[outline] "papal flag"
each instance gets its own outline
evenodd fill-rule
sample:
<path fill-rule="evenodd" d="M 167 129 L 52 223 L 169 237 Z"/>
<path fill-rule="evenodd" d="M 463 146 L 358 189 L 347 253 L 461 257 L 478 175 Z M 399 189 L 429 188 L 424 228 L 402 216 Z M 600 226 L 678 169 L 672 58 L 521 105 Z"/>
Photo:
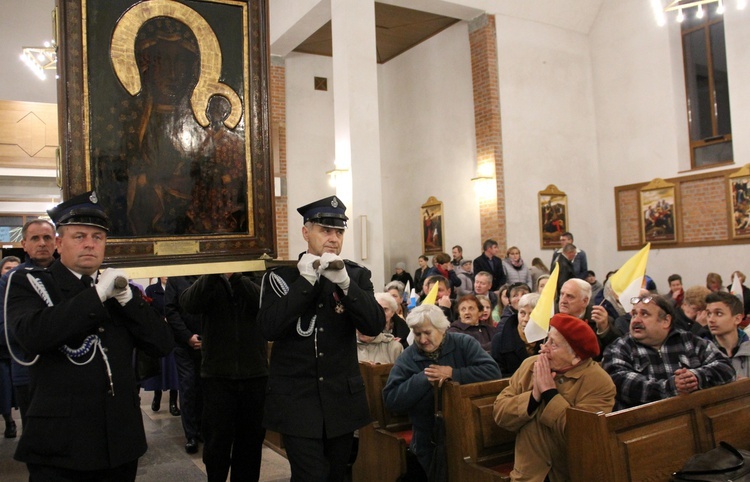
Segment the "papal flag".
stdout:
<path fill-rule="evenodd" d="M 425 298 L 422 303 L 422 305 L 427 304 L 435 305 L 436 303 L 438 292 L 440 282 L 435 282 L 432 287 L 431 289 Z"/>
<path fill-rule="evenodd" d="M 639 296 L 645 274 L 650 248 L 650 243 L 647 243 L 642 249 L 627 261 L 615 274 L 611 275 L 609 279 L 613 290 L 617 295 L 621 304 L 626 312 L 630 312 L 633 306 L 631 302 L 631 298 Z"/>
<path fill-rule="evenodd" d="M 543 289 L 539 299 L 535 307 L 531 312 L 529 321 L 524 329 L 524 333 L 528 342 L 531 343 L 545 338 L 549 330 L 549 323 L 550 319 L 554 314 L 554 302 L 556 294 L 559 271 L 559 264 L 556 263 L 551 275 Z"/>

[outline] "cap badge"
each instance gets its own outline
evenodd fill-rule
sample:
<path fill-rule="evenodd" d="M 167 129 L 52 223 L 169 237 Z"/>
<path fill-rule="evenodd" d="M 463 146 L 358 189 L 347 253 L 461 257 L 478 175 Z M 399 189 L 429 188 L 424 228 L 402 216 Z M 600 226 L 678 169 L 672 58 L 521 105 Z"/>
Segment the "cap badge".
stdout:
<path fill-rule="evenodd" d="M 334 198 L 331 201 L 331 205 L 333 208 L 337 208 L 339 203 L 336 197 L 332 197 Z"/>
<path fill-rule="evenodd" d="M 98 202 L 98 198 L 95 191 L 92 191 L 91 196 L 90 194 L 89 199 L 93 204 L 97 204 Z"/>

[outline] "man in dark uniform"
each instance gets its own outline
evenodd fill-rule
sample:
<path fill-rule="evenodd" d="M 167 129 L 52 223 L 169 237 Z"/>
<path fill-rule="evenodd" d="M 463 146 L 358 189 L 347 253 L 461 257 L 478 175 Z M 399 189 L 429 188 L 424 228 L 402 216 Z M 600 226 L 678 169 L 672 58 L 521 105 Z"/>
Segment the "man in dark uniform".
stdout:
<path fill-rule="evenodd" d="M 9 278 L 8 325 L 25 354 L 36 358 L 30 369 L 30 404 L 24 429 L 15 455 L 16 459 L 27 463 L 31 480 L 86 480 L 127 481 L 135 479 L 139 457 L 146 452 L 146 442 L 132 363 L 132 351 L 136 345 L 155 357 L 164 356 L 172 349 L 173 341 L 169 327 L 141 297 L 137 289 L 129 287 L 124 272 L 112 269 L 97 272 L 103 260 L 109 223 L 93 191 L 67 200 L 48 212 L 59 230 L 56 245 L 60 258 L 47 269 L 34 268 L 16 272 Z"/>
<path fill-rule="evenodd" d="M 177 370 L 182 424 L 186 439 L 185 449 L 188 454 L 196 454 L 199 449 L 200 430 L 203 407 L 203 395 L 200 375 L 202 339 L 202 323 L 201 316 L 188 313 L 183 310 L 179 303 L 179 296 L 196 281 L 196 276 L 180 276 L 168 278 L 165 290 L 165 314 L 168 322 L 172 329 L 176 344 L 174 353 Z"/>
<path fill-rule="evenodd" d="M 344 205 L 337 197 L 332 196 L 298 208 L 305 222 L 301 232 L 309 247 L 300 257 L 297 268 L 281 267 L 268 271 L 263 280 L 261 306 L 259 317 L 263 334 L 267 340 L 273 341 L 264 423 L 267 428 L 282 433 L 294 481 L 338 481 L 344 479 L 353 441 L 353 432 L 370 422 L 364 384 L 358 366 L 355 329 L 371 337 L 381 333 L 385 324 L 384 313 L 374 296 L 370 271 L 361 265 L 340 258 L 347 218 Z"/>

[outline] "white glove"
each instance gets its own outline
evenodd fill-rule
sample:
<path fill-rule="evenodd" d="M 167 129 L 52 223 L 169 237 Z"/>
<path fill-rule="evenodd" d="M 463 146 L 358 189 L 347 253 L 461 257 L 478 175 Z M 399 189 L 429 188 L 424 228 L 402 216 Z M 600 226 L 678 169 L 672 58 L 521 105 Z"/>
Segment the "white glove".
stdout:
<path fill-rule="evenodd" d="M 119 302 L 121 306 L 125 306 L 133 297 L 132 290 L 129 285 L 124 289 L 120 290 L 116 290 L 114 295 L 115 299 Z"/>
<path fill-rule="evenodd" d="M 348 290 L 350 283 L 350 279 L 345 267 L 339 270 L 330 269 L 326 269 L 330 263 L 337 260 L 343 262 L 343 260 L 337 255 L 325 252 L 320 259 L 321 264 L 318 270 L 320 274 L 339 286 L 344 291 Z"/>
<path fill-rule="evenodd" d="M 121 291 L 115 288 L 115 280 L 120 277 L 127 279 L 127 275 L 122 271 L 110 268 L 107 268 L 99 275 L 95 287 L 101 301 L 104 302 L 108 299 L 113 297 Z"/>
<path fill-rule="evenodd" d="M 309 253 L 305 253 L 300 259 L 297 266 L 301 276 L 303 276 L 311 285 L 315 285 L 319 278 L 318 271 L 313 267 L 313 263 L 318 260 L 320 260 L 320 257 Z"/>

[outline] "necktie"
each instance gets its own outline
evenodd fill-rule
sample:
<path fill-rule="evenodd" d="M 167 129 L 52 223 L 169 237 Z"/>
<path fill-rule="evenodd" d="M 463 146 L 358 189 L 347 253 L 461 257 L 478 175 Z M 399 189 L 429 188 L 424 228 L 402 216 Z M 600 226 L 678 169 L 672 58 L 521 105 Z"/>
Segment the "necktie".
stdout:
<path fill-rule="evenodd" d="M 85 287 L 86 286 L 88 288 L 93 286 L 93 279 L 91 276 L 87 275 L 82 275 L 81 280 Z"/>

